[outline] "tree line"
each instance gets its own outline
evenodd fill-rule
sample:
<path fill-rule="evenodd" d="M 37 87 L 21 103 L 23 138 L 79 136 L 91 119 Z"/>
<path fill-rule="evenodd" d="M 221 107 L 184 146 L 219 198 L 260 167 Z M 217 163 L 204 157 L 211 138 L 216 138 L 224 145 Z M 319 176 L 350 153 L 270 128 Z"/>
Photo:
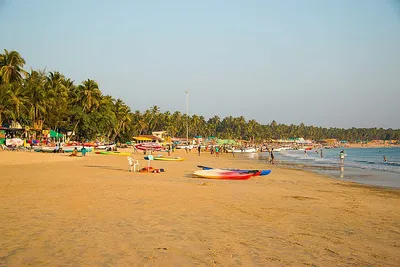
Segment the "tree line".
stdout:
<path fill-rule="evenodd" d="M 122 99 L 116 99 L 109 95 L 103 95 L 96 80 L 88 79 L 78 84 L 58 71 L 48 72 L 41 70 L 24 70 L 25 61 L 17 51 L 9 51 L 5 49 L 3 54 L 0 54 L 0 125 L 10 125 L 12 121 L 17 122 L 32 129 L 38 128 L 58 130 L 65 129 L 75 132 L 74 139 L 79 140 L 93 140 L 97 138 L 102 138 L 112 141 L 130 141 L 133 136 L 148 134 L 158 130 L 166 130 L 171 137 L 186 137 L 186 126 L 189 125 L 189 137 L 200 136 L 207 137 L 212 136 L 225 139 L 239 139 L 257 142 L 263 142 L 272 139 L 278 139 L 302 137 L 307 139 L 318 140 L 333 138 L 350 141 L 387 140 L 400 140 L 400 129 L 364 128 L 325 128 L 313 126 L 280 124 L 274 121 L 267 125 L 263 125 L 254 120 L 246 120 L 243 116 L 237 117 L 230 116 L 223 118 L 216 116 L 207 119 L 203 116 L 195 115 L 188 116 L 178 111 L 172 113 L 168 111 L 162 113 L 157 105 L 142 112 L 138 110 L 133 111 Z"/>

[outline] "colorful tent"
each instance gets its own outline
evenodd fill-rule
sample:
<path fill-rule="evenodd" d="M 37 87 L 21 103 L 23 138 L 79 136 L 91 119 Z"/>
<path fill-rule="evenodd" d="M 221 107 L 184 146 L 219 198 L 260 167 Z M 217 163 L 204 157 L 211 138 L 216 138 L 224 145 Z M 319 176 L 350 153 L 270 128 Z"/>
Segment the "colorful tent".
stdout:
<path fill-rule="evenodd" d="M 53 130 L 50 130 L 50 137 L 53 138 L 62 138 L 63 136 L 63 134 L 61 134 Z"/>

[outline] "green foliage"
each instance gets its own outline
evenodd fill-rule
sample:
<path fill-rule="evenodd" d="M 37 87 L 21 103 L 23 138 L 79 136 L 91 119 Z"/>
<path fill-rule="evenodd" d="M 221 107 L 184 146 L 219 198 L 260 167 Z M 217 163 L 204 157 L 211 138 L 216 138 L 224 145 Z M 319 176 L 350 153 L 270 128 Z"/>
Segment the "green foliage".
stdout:
<path fill-rule="evenodd" d="M 130 141 L 133 135 L 150 134 L 154 131 L 165 130 L 173 137 L 186 137 L 187 125 L 189 129 L 189 137 L 196 136 L 213 136 L 226 139 L 241 139 L 258 142 L 267 141 L 271 139 L 303 137 L 309 139 L 318 140 L 328 138 L 336 138 L 340 140 L 357 141 L 364 141 L 376 139 L 391 140 L 400 140 L 400 129 L 356 128 L 347 129 L 335 128 L 325 128 L 312 126 L 279 124 L 275 121 L 263 126 L 254 120 L 247 121 L 243 116 L 237 117 L 230 116 L 223 118 L 214 116 L 206 120 L 203 116 L 193 115 L 189 117 L 178 111 L 161 113 L 159 106 L 154 106 L 143 112 L 137 110 L 133 112 L 121 99 L 116 99 L 107 95 L 103 95 L 96 81 L 88 79 L 77 85 L 70 79 L 56 71 L 47 73 L 39 70 L 33 70 L 29 73 L 23 70 L 25 62 L 18 52 L 4 50 L 4 54 L 0 54 L 0 124 L 17 121 L 23 125 L 32 127 L 42 122 L 44 128 L 56 129 L 60 127 L 69 129 L 77 133 L 74 137 L 78 141 L 86 140 L 103 139 L 123 142 Z"/>

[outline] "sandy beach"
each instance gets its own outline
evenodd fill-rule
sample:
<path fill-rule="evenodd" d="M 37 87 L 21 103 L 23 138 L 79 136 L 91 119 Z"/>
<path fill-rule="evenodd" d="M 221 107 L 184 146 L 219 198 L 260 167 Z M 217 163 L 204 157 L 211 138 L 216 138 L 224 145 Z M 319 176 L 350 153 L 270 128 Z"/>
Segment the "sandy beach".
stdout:
<path fill-rule="evenodd" d="M 228 155 L 216 158 L 204 152 L 200 157 L 194 152 L 177 151 L 172 155 L 186 157 L 184 162 L 150 162 L 153 167 L 166 169 L 165 173 L 133 173 L 127 171 L 127 158 L 123 156 L 97 155 L 91 153 L 86 157 L 69 157 L 65 154 L 46 154 L 30 152 L 12 152 L 0 151 L 0 266 L 280 266 L 400 266 L 400 190 L 364 186 L 338 180 L 308 172 L 288 169 Z M 272 173 L 264 177 L 255 177 L 245 181 L 211 180 L 193 178 L 191 174 L 199 164 L 217 167 L 234 167 L 250 169 L 272 169 Z M 148 165 L 141 154 L 134 154 L 142 167 Z"/>

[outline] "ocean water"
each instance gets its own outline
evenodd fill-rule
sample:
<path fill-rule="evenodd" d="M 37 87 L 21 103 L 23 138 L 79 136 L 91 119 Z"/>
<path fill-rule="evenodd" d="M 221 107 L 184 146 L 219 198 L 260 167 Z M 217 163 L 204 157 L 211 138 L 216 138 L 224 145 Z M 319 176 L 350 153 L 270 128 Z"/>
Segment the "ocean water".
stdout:
<path fill-rule="evenodd" d="M 330 149 L 323 149 L 322 152 L 323 157 L 320 156 L 320 150 L 311 150 L 304 154 L 304 151 L 288 150 L 274 153 L 276 162 L 287 167 L 291 167 L 301 169 L 311 170 L 319 173 L 326 174 L 334 178 L 379 186 L 400 188 L 400 148 L 343 148 L 346 155 L 343 166 L 339 162 L 339 154 L 342 148 Z M 261 153 L 257 158 L 260 160 L 268 161 L 268 153 Z M 386 156 L 387 162 L 384 162 L 383 157 Z"/>

